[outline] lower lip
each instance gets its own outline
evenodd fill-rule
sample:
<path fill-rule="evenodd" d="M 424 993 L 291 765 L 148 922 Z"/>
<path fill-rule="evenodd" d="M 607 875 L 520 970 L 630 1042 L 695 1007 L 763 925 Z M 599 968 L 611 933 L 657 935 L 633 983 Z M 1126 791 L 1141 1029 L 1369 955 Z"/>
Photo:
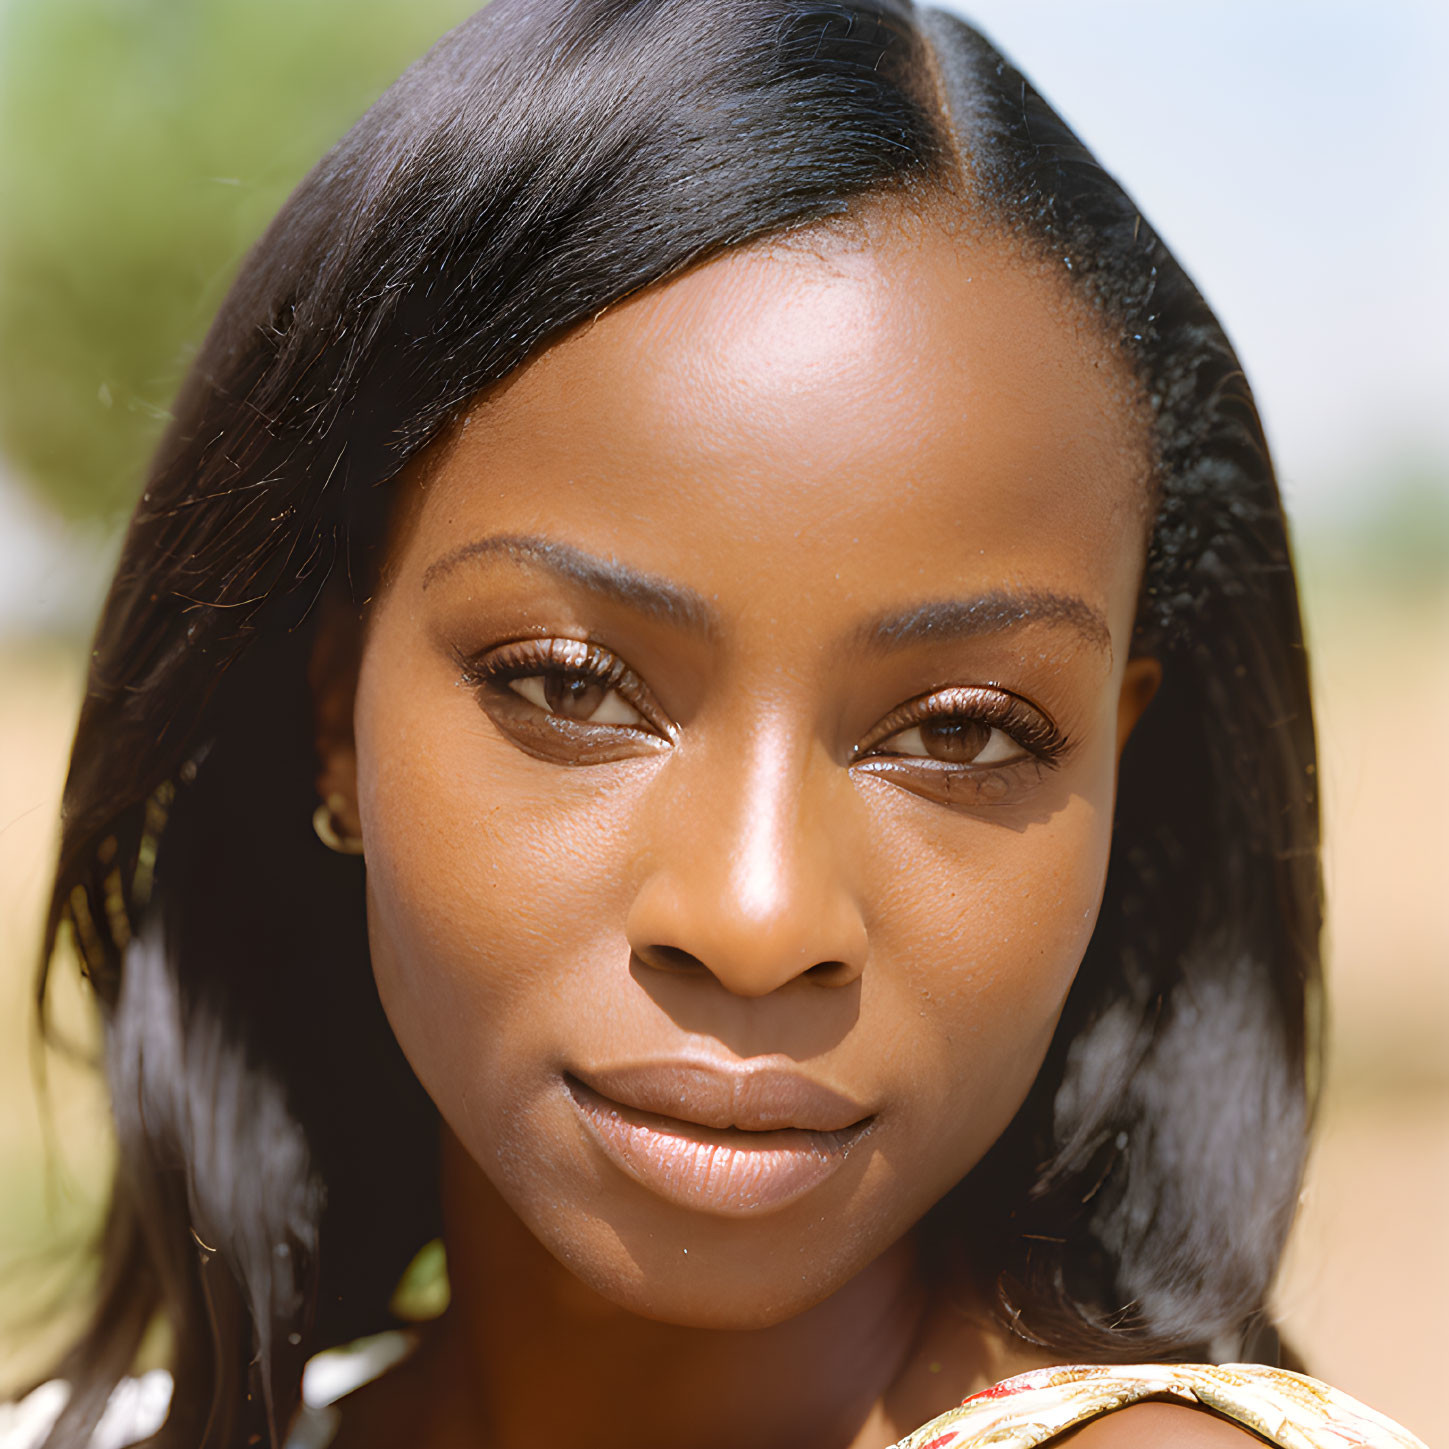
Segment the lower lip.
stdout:
<path fill-rule="evenodd" d="M 851 1149 L 869 1129 L 869 1119 L 840 1131 L 824 1132 L 793 1129 L 753 1132 L 732 1129 L 720 1131 L 629 1109 L 604 1097 L 574 1079 L 567 1078 L 569 1094 L 591 1135 L 614 1163 L 643 1186 L 679 1206 L 726 1216 L 751 1217 L 779 1210 L 810 1192 L 841 1170 Z"/>

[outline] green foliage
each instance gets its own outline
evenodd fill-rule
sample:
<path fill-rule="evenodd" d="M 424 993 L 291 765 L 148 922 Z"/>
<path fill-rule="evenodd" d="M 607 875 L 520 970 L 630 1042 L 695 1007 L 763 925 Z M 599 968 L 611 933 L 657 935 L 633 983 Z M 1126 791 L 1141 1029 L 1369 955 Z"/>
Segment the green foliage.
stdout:
<path fill-rule="evenodd" d="M 438 1317 L 447 1309 L 451 1298 L 445 1248 L 441 1239 L 434 1239 L 425 1245 L 415 1256 L 404 1273 L 388 1305 L 395 1316 L 409 1322 L 421 1322 Z"/>
<path fill-rule="evenodd" d="M 0 446 L 23 478 L 69 517 L 117 518 L 128 511 L 180 378 L 245 251 L 301 176 L 406 65 L 477 5 L 471 0 L 6 0 L 0 29 Z"/>

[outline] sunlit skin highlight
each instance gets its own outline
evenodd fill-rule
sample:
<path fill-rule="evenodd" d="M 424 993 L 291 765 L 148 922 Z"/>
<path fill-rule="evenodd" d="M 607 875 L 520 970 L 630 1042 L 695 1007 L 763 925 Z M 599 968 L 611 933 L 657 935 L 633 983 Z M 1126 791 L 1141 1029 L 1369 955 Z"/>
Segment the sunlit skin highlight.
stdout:
<path fill-rule="evenodd" d="M 389 1442 L 392 1423 L 413 1443 L 519 1445 L 560 1394 L 601 1445 L 671 1446 L 685 1411 L 713 1405 L 690 1444 L 879 1449 L 972 1391 L 1047 1358 L 1007 1336 L 969 1287 L 921 1281 L 916 1228 L 999 1136 L 1033 1083 L 1094 924 L 1106 874 L 1118 760 L 1159 674 L 1130 650 L 1152 477 L 1148 432 L 1132 373 L 1056 277 L 997 241 L 880 211 L 844 227 L 735 249 L 620 304 L 553 345 L 487 397 L 402 480 L 380 586 L 366 611 L 357 677 L 338 670 L 319 685 L 319 791 L 343 796 L 364 843 L 372 962 L 388 1020 L 444 1122 L 444 1210 L 454 1302 L 413 1362 L 376 1386 L 366 1413 L 345 1414 L 342 1447 Z M 661 1061 L 739 1073 L 778 1067 L 849 1103 L 864 1125 L 839 1162 L 793 1195 L 659 1180 L 612 1155 L 579 1103 L 578 1080 Z M 716 1122 L 686 1092 L 671 1132 L 745 1153 L 806 1134 Z M 640 1143 L 654 1117 L 625 1102 Z"/>

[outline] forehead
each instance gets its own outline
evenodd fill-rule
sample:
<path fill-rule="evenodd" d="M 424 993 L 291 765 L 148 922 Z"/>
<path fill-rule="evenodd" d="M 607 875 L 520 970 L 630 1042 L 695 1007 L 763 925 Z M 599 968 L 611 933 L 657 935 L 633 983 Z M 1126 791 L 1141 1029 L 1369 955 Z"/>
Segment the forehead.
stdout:
<path fill-rule="evenodd" d="M 1136 381 L 1093 315 L 1042 262 L 989 235 L 953 234 L 923 219 L 867 217 L 725 252 L 608 310 L 546 350 L 481 401 L 408 481 L 406 547 L 432 553 L 485 533 L 542 533 L 605 551 L 712 592 L 771 581 L 787 552 L 795 569 L 820 569 L 839 596 L 920 594 L 928 583 L 1068 588 L 1114 619 L 1135 598 L 1150 468 L 1148 432 Z"/>

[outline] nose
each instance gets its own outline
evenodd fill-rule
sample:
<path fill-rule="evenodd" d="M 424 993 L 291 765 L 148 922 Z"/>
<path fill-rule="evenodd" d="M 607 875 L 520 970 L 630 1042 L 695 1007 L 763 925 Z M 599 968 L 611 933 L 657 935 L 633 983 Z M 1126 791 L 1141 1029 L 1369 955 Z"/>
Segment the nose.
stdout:
<path fill-rule="evenodd" d="M 646 827 L 648 868 L 631 904 L 626 927 L 633 954 L 651 969 L 676 973 L 708 973 L 734 995 L 760 998 L 798 979 L 824 987 L 848 986 L 862 974 L 868 934 L 852 880 L 853 796 L 838 767 L 808 741 L 794 745 L 766 735 L 743 750 L 722 748 L 715 757 L 703 750 L 691 763 L 681 757 L 663 772 Z"/>

